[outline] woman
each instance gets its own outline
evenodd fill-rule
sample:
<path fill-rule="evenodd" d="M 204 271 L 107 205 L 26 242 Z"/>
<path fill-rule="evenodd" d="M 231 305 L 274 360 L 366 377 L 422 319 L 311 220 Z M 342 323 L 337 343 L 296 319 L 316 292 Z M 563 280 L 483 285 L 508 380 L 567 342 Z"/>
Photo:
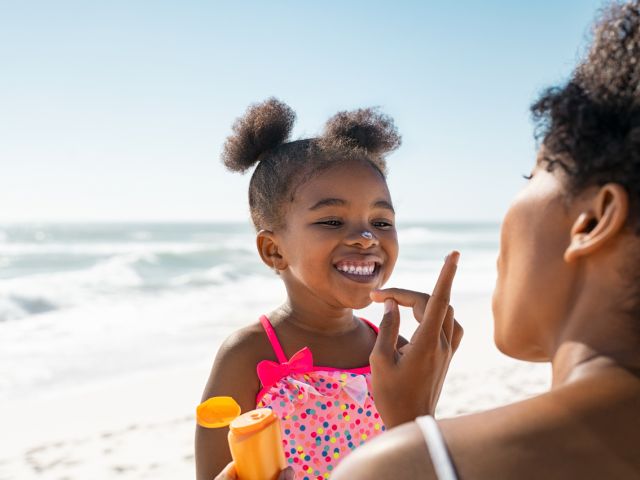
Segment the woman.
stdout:
<path fill-rule="evenodd" d="M 590 51 L 566 85 L 547 90 L 531 108 L 543 139 L 529 182 L 513 203 L 503 221 L 496 290 L 493 299 L 496 344 L 501 351 L 520 360 L 552 362 L 552 388 L 546 394 L 490 411 L 436 422 L 425 416 L 397 427 L 352 453 L 333 474 L 333 480 L 467 478 L 471 479 L 578 478 L 640 478 L 640 0 L 610 5 L 596 25 Z M 446 266 L 430 301 L 422 294 L 392 290 L 377 292 L 375 299 L 388 305 L 378 344 L 371 358 L 376 402 L 386 425 L 394 426 L 422 415 L 433 415 L 443 375 L 433 372 L 420 386 L 411 381 L 419 359 L 438 359 L 444 373 L 456 340 L 441 323 L 455 269 Z M 394 349 L 398 323 L 397 304 L 412 305 L 423 323 L 436 331 L 420 326 L 404 353 Z M 398 418 L 391 406 L 401 404 L 406 413 Z"/>

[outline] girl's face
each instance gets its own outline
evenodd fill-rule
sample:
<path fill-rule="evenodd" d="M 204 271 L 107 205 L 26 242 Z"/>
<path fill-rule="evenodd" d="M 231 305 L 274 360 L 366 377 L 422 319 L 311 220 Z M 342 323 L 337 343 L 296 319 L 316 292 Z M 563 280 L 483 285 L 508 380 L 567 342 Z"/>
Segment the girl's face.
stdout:
<path fill-rule="evenodd" d="M 516 358 L 533 361 L 548 360 L 554 349 L 553 341 L 562 325 L 564 307 L 571 296 L 572 272 L 564 260 L 564 253 L 569 245 L 572 220 L 562 180 L 564 174 L 560 167 L 547 172 L 547 162 L 539 160 L 525 188 L 517 195 L 505 216 L 502 226 L 500 251 L 497 264 L 498 272 L 497 282 L 493 297 L 494 337 L 496 344 L 503 353 Z"/>
<path fill-rule="evenodd" d="M 276 234 L 280 252 L 287 266 L 280 272 L 286 284 L 289 295 L 302 304 L 322 303 L 337 308 L 363 308 L 372 302 L 369 296 L 372 289 L 381 287 L 391 275 L 398 255 L 398 245 L 395 224 L 395 216 L 386 181 L 373 167 L 361 161 L 352 161 L 335 166 L 317 175 L 297 189 L 285 217 L 286 228 Z"/>

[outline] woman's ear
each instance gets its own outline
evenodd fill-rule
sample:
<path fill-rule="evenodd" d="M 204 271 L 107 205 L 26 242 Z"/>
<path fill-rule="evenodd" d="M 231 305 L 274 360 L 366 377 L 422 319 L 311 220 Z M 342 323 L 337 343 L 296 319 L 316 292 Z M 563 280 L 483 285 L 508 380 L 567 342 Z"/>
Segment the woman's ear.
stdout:
<path fill-rule="evenodd" d="M 580 214 L 573 225 L 571 231 L 571 242 L 564 254 L 565 261 L 572 262 L 583 256 L 587 256 L 598 250 L 617 235 L 625 226 L 628 213 L 628 195 L 626 191 L 620 184 L 609 183 L 602 186 L 590 201 L 585 203 L 585 209 Z"/>
<path fill-rule="evenodd" d="M 287 265 L 285 260 L 280 251 L 276 236 L 273 232 L 266 230 L 260 230 L 257 235 L 256 240 L 258 252 L 261 258 L 266 265 L 277 272 L 286 269 Z"/>

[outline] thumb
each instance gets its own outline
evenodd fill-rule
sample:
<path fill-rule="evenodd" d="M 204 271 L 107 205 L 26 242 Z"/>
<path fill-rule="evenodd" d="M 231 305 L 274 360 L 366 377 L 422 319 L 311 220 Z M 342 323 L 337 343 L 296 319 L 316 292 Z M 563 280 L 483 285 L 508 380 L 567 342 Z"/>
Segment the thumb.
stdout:
<path fill-rule="evenodd" d="M 278 480 L 294 480 L 294 472 L 292 468 L 291 467 L 287 467 L 286 469 L 281 471 L 280 475 L 278 476 Z"/>
<path fill-rule="evenodd" d="M 399 310 L 397 302 L 392 299 L 387 299 L 384 303 L 385 312 L 379 327 L 379 333 L 372 351 L 372 355 L 374 362 L 378 359 L 393 360 L 395 357 L 396 346 L 399 334 L 400 318 Z"/>
<path fill-rule="evenodd" d="M 214 480 L 235 480 L 237 479 L 237 475 L 234 463 L 230 462 L 223 470 L 218 476 L 216 476 Z"/>

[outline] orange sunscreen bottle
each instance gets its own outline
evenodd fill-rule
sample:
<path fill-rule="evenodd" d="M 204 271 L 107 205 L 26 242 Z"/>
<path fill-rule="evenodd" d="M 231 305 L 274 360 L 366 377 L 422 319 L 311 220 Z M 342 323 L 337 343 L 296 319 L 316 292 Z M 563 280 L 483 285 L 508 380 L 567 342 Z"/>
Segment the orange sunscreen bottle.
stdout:
<path fill-rule="evenodd" d="M 229 425 L 228 441 L 236 472 L 239 480 L 276 480 L 281 471 L 286 467 L 279 421 L 275 413 L 270 408 L 263 408 L 250 411 L 240 415 L 240 406 L 230 397 L 212 397 L 200 405 L 197 410 L 198 424 L 206 428 L 217 428 Z"/>

